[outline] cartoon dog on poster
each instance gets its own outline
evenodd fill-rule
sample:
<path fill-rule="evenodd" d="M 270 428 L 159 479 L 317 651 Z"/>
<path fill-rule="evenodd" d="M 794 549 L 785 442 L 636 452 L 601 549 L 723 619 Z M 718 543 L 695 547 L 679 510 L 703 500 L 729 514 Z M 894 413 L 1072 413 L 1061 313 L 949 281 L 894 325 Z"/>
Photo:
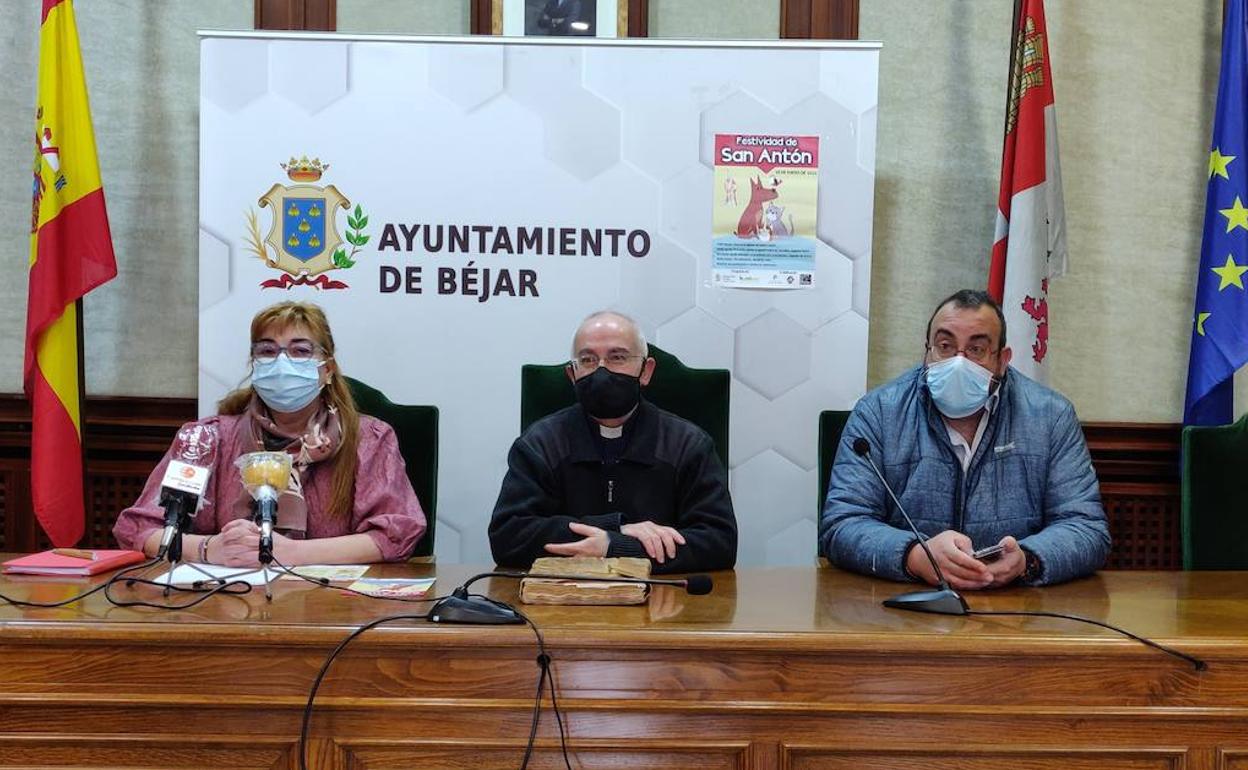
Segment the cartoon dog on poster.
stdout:
<path fill-rule="evenodd" d="M 771 232 L 767 228 L 764 213 L 764 204 L 777 199 L 779 194 L 776 188 L 780 182 L 776 179 L 770 180 L 775 184 L 770 188 L 765 185 L 756 177 L 750 180 L 750 199 L 738 222 L 736 234 L 739 238 L 748 239 L 770 240 Z"/>

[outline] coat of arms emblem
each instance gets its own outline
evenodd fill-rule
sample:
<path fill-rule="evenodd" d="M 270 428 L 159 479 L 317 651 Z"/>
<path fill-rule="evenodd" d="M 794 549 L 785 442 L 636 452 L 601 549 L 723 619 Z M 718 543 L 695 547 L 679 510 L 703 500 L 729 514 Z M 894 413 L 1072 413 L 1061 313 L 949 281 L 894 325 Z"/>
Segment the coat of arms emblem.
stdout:
<path fill-rule="evenodd" d="M 330 165 L 304 156 L 281 164 L 292 184 L 274 184 L 258 201 L 259 207 L 272 209 L 274 215 L 267 235 L 262 238 L 257 214 L 254 209 L 248 212 L 248 249 L 272 268 L 282 271 L 281 279 L 267 279 L 260 284 L 264 288 L 289 288 L 299 285 L 308 285 L 321 289 L 338 289 L 349 288 L 345 281 L 332 279 L 324 273 L 354 266 L 356 255 L 370 238 L 364 231 L 369 220 L 359 204 L 351 212 L 351 203 L 334 185 L 316 186 Z M 348 210 L 348 229 L 344 237 L 338 233 L 336 218 L 339 209 Z M 349 253 L 343 241 L 352 247 Z"/>

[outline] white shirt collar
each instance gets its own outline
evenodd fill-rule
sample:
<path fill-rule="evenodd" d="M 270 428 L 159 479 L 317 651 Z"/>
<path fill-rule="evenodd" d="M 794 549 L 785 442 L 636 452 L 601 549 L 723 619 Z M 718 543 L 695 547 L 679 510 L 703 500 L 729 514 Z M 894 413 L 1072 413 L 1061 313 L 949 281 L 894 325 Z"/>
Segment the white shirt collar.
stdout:
<path fill-rule="evenodd" d="M 983 410 L 972 442 L 968 444 L 962 434 L 954 428 L 942 417 L 955 454 L 958 458 L 964 472 L 968 470 L 971 462 L 974 457 L 986 429 L 990 416 L 995 409 L 999 401 L 1000 388 L 998 387 L 989 397 Z"/>

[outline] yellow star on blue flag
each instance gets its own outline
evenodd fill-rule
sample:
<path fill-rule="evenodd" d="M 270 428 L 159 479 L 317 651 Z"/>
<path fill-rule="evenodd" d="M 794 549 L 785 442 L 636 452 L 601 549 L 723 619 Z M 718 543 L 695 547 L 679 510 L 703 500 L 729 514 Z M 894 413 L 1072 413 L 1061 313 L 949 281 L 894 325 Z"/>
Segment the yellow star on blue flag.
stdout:
<path fill-rule="evenodd" d="M 1248 177 L 1232 162 L 1248 148 L 1248 122 L 1246 96 L 1248 92 L 1248 30 L 1245 5 L 1248 0 L 1229 0 L 1226 5 L 1217 99 L 1209 160 L 1204 225 L 1197 281 L 1183 423 L 1200 425 L 1225 424 L 1233 420 L 1232 376 L 1248 359 L 1248 295 L 1242 279 L 1248 265 L 1237 262 L 1234 255 L 1248 255 L 1248 209 L 1243 202 L 1248 196 Z"/>

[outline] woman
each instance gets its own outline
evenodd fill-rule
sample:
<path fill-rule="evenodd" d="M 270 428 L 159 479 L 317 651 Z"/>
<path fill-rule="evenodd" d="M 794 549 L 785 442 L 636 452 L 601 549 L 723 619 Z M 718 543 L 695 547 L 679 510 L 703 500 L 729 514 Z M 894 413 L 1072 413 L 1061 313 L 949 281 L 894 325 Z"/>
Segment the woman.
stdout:
<path fill-rule="evenodd" d="M 219 437 L 216 456 L 201 507 L 183 541 L 184 560 L 235 566 L 258 565 L 259 529 L 251 520 L 252 498 L 243 488 L 236 458 L 253 451 L 285 451 L 293 458 L 290 485 L 280 498 L 273 547 L 274 559 L 281 564 L 364 563 L 405 559 L 426 529 L 425 517 L 407 477 L 394 433 L 386 423 L 358 413 L 347 385 L 334 361 L 334 342 L 323 310 L 311 303 L 283 302 L 260 311 L 251 322 L 251 384 L 229 394 L 218 404 L 219 414 L 191 424 L 214 427 Z M 172 447 L 150 476 L 137 503 L 121 513 L 112 532 L 121 546 L 154 555 L 160 546 L 165 514 L 159 504 L 161 485 L 172 451 Z"/>

